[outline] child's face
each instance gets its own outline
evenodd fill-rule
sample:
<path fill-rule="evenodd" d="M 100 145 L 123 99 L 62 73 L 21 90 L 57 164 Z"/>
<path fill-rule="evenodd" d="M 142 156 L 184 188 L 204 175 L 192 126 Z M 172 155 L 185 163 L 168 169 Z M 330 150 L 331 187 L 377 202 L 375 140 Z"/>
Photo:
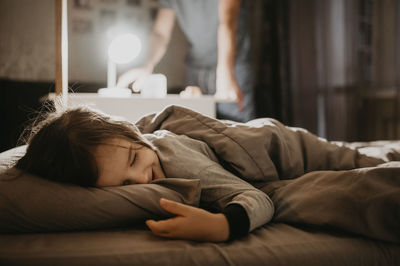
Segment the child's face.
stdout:
<path fill-rule="evenodd" d="M 98 146 L 94 153 L 99 174 L 96 185 L 100 187 L 116 186 L 132 184 L 145 184 L 157 179 L 166 178 L 161 167 L 157 154 L 151 149 L 122 138 L 114 138 L 109 140 L 104 144 Z"/>

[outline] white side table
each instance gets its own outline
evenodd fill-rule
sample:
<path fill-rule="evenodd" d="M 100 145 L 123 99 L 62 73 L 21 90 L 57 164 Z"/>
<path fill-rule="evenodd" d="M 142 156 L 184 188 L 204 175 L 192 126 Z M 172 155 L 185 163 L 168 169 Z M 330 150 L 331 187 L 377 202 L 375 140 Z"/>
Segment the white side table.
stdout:
<path fill-rule="evenodd" d="M 192 98 L 181 98 L 179 95 L 171 94 L 164 98 L 145 98 L 140 95 L 133 94 L 132 96 L 125 98 L 108 97 L 100 96 L 96 93 L 70 93 L 68 96 L 68 106 L 72 107 L 80 105 L 84 105 L 98 109 L 108 114 L 113 115 L 121 116 L 132 122 L 136 121 L 143 116 L 151 113 L 158 112 L 170 105 L 179 105 L 193 110 L 205 115 L 215 118 L 216 114 L 216 99 L 211 95 L 204 95 Z M 54 99 L 55 95 L 54 93 L 49 93 L 49 99 Z"/>

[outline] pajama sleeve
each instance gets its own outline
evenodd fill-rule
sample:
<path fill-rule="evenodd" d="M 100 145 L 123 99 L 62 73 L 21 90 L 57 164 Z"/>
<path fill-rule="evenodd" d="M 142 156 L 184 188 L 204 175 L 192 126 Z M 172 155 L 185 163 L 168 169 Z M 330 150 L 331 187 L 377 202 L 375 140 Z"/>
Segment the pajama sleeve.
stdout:
<path fill-rule="evenodd" d="M 272 219 L 274 212 L 274 207 L 270 198 L 264 193 L 245 181 L 237 177 L 225 169 L 220 165 L 216 163 L 204 169 L 199 173 L 199 177 L 201 186 L 201 203 L 203 208 L 217 210 L 225 214 L 229 223 L 231 231 L 231 235 L 243 235 L 238 225 L 234 224 L 236 219 L 245 222 L 243 215 L 243 211 L 240 210 L 239 206 L 244 210 L 248 218 L 248 228 L 247 233 L 268 222 Z M 237 230 L 232 231 L 235 227 Z"/>
<path fill-rule="evenodd" d="M 246 211 L 241 205 L 237 204 L 231 204 L 222 210 L 222 212 L 225 216 L 228 222 L 229 226 L 229 240 L 244 236 L 249 232 L 250 224 L 249 218 Z"/>

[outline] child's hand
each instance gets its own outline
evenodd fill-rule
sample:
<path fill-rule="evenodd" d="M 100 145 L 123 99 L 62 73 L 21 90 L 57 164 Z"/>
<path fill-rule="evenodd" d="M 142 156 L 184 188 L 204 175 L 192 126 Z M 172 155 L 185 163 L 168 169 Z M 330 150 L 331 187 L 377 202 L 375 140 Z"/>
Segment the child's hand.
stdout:
<path fill-rule="evenodd" d="M 160 199 L 160 205 L 167 211 L 178 216 L 169 219 L 157 221 L 151 220 L 146 221 L 147 225 L 155 235 L 171 238 L 183 239 L 201 241 L 219 242 L 226 241 L 229 236 L 229 225 L 225 215 L 219 213 L 217 214 L 211 213 L 202 209 L 164 199 Z"/>

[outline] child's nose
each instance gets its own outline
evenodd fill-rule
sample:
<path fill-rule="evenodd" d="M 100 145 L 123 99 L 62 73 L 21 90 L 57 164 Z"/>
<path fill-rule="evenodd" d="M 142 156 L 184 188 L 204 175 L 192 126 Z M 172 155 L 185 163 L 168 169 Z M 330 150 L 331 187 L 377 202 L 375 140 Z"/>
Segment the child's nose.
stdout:
<path fill-rule="evenodd" d="M 133 175 L 129 179 L 132 184 L 145 184 L 149 183 L 149 179 L 147 174 L 144 172 L 139 174 Z"/>

